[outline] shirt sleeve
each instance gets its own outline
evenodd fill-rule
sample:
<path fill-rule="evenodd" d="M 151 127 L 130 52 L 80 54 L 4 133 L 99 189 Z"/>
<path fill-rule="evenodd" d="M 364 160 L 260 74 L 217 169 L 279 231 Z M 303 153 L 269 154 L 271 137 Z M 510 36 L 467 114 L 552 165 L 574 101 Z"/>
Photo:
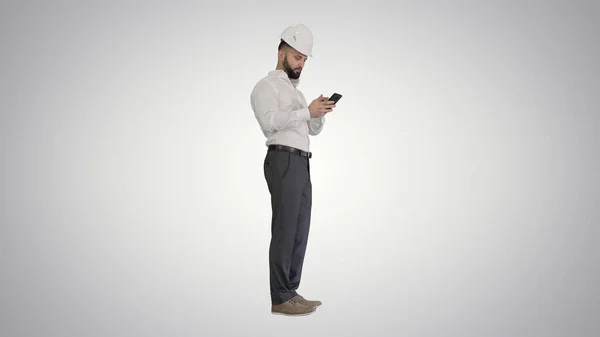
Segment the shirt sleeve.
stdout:
<path fill-rule="evenodd" d="M 254 88 L 251 95 L 251 103 L 255 116 L 263 130 L 272 132 L 281 130 L 290 127 L 294 127 L 299 122 L 308 122 L 311 118 L 308 107 L 296 110 L 287 111 L 279 109 L 279 104 L 277 94 L 274 89 L 270 86 L 268 82 L 260 81 Z"/>
<path fill-rule="evenodd" d="M 309 134 L 314 136 L 319 134 L 322 130 L 325 123 L 325 116 L 320 116 L 322 117 L 312 118 L 308 121 L 307 122 L 308 126 Z"/>

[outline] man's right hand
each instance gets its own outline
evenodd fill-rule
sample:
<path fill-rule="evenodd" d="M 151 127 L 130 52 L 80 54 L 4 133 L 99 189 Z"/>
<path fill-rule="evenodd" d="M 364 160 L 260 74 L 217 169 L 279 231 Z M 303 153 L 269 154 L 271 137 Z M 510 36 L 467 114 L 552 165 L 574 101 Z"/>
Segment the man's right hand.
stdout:
<path fill-rule="evenodd" d="M 327 113 L 331 112 L 335 107 L 335 103 L 333 101 L 329 101 L 327 96 L 325 97 L 321 94 L 319 97 L 312 101 L 310 105 L 308 106 L 310 113 L 311 118 L 315 118 L 324 116 Z"/>

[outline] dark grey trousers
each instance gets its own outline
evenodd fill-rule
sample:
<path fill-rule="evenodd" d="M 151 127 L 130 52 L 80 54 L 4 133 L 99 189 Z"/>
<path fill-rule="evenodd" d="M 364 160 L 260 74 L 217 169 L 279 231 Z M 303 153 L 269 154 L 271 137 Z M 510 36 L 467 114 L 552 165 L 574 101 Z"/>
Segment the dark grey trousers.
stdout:
<path fill-rule="evenodd" d="M 270 290 L 272 304 L 279 304 L 286 301 L 295 296 L 300 283 L 302 270 L 309 233 L 311 215 L 312 193 L 309 159 L 298 154 L 282 151 L 268 150 L 264 162 L 264 174 L 271 197 L 272 218 L 271 223 L 271 240 L 269 250 Z"/>

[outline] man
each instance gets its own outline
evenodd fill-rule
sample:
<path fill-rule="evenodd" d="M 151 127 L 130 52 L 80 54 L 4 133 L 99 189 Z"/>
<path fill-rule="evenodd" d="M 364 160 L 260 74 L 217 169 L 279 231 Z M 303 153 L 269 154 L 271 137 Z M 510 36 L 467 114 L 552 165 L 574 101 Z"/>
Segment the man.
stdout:
<path fill-rule="evenodd" d="M 313 36 L 311 30 L 303 24 L 295 24 L 286 28 L 280 36 L 277 67 L 255 85 L 251 94 L 251 106 L 263 133 L 267 139 L 266 144 L 268 148 L 264 162 L 264 174 L 271 197 L 272 218 L 271 223 L 271 239 L 269 253 L 271 313 L 290 315 L 303 315 L 312 313 L 322 302 L 307 300 L 297 293 L 308 239 L 311 215 L 312 193 L 309 161 L 312 155 L 310 151 L 309 135 L 315 136 L 321 132 L 325 121 L 323 116 L 335 107 L 334 103 L 321 95 L 308 105 L 304 96 L 297 88 L 300 76 L 308 57 L 312 56 Z"/>

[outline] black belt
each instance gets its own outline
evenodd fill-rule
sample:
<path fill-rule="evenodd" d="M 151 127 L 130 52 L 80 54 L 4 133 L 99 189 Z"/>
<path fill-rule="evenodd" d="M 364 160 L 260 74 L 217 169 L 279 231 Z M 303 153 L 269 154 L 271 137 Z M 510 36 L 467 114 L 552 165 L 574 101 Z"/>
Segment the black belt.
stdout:
<path fill-rule="evenodd" d="M 302 150 L 287 146 L 281 145 L 277 145 L 271 144 L 273 145 L 269 145 L 268 149 L 270 150 L 281 151 L 285 151 L 298 154 L 301 156 L 305 157 L 310 159 L 312 157 L 312 153 L 310 152 L 302 151 Z"/>

